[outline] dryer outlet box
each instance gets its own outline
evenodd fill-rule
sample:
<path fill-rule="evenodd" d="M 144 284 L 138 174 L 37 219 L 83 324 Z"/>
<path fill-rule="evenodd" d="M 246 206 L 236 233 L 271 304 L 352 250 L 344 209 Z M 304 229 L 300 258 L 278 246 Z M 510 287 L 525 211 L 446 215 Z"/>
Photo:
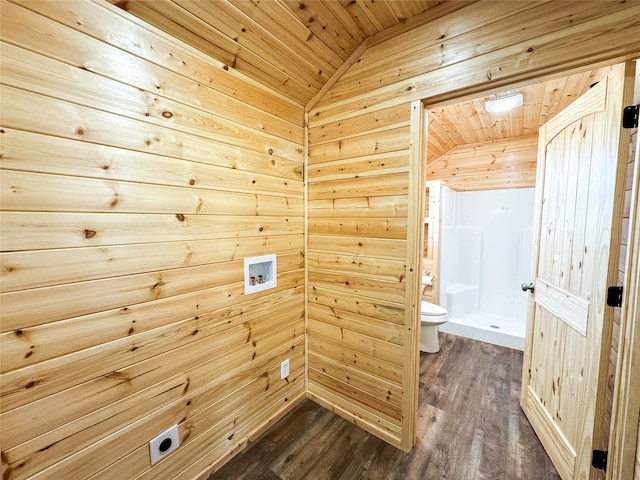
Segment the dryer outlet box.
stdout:
<path fill-rule="evenodd" d="M 153 465 L 179 447 L 179 437 L 178 426 L 174 425 L 167 430 L 150 441 L 149 446 L 150 447 L 151 463 Z"/>

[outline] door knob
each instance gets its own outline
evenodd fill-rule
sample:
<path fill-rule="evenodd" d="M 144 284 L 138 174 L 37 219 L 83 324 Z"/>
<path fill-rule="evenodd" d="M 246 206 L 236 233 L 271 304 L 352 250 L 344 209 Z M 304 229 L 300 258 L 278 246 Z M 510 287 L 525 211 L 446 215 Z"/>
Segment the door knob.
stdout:
<path fill-rule="evenodd" d="M 522 283 L 521 285 L 521 289 L 526 292 L 528 289 L 532 294 L 534 291 L 534 284 L 532 283 L 528 284 L 526 283 Z"/>

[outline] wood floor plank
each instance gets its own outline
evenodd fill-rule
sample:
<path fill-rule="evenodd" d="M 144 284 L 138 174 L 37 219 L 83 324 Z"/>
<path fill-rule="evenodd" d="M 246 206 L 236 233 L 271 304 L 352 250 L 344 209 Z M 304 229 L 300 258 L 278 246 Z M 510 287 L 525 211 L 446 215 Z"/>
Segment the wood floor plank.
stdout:
<path fill-rule="evenodd" d="M 237 479 L 248 480 L 297 480 L 303 478 L 322 480 L 559 480 L 558 475 L 519 406 L 522 359 L 522 352 L 447 334 L 440 334 L 441 350 L 436 354 L 421 354 L 417 445 L 409 454 L 398 450 L 340 417 L 308 400 L 301 403 L 257 441 L 211 476 L 209 480 Z"/>

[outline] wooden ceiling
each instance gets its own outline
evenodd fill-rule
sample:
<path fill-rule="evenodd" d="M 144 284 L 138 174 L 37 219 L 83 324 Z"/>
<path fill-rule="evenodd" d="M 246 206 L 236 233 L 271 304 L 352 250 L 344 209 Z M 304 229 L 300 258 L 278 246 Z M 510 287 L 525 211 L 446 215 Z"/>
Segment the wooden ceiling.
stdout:
<path fill-rule="evenodd" d="M 233 68 L 272 88 L 300 105 L 306 105 L 367 38 L 372 40 L 382 32 L 396 34 L 468 5 L 472 1 L 460 0 L 446 2 L 429 0 L 108 0 L 116 5 L 141 19 L 204 52 L 220 62 L 226 68 Z"/>
<path fill-rule="evenodd" d="M 154 0 L 107 0 L 126 11 L 207 54 L 220 63 L 221 68 L 234 69 L 267 86 L 299 105 L 307 105 L 331 85 L 332 77 L 356 60 L 365 46 L 371 46 L 468 5 L 475 0 Z M 484 101 L 494 95 L 431 109 L 429 118 L 428 165 L 459 146 L 535 134 L 540 126 L 585 91 L 588 86 L 602 77 L 604 70 L 596 70 L 506 91 L 499 95 L 517 92 L 524 93 L 524 106 L 508 113 L 490 114 L 484 109 Z"/>
<path fill-rule="evenodd" d="M 538 128 L 588 90 L 591 85 L 604 77 L 611 68 L 606 67 L 509 90 L 507 91 L 449 105 L 429 109 L 429 127 L 427 164 L 431 165 L 440 157 L 458 146 L 533 135 L 537 134 Z M 517 92 L 523 93 L 523 106 L 507 112 L 499 113 L 488 113 L 484 105 L 486 100 Z"/>

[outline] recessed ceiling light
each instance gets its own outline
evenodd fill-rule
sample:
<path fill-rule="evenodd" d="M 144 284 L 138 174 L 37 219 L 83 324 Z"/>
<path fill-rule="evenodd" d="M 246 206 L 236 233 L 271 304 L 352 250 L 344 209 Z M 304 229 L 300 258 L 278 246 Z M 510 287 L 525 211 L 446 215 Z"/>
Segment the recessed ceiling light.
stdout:
<path fill-rule="evenodd" d="M 501 112 L 505 112 L 523 105 L 523 97 L 522 93 L 517 93 L 513 94 L 488 100 L 485 103 L 485 107 L 487 111 L 492 113 Z"/>

